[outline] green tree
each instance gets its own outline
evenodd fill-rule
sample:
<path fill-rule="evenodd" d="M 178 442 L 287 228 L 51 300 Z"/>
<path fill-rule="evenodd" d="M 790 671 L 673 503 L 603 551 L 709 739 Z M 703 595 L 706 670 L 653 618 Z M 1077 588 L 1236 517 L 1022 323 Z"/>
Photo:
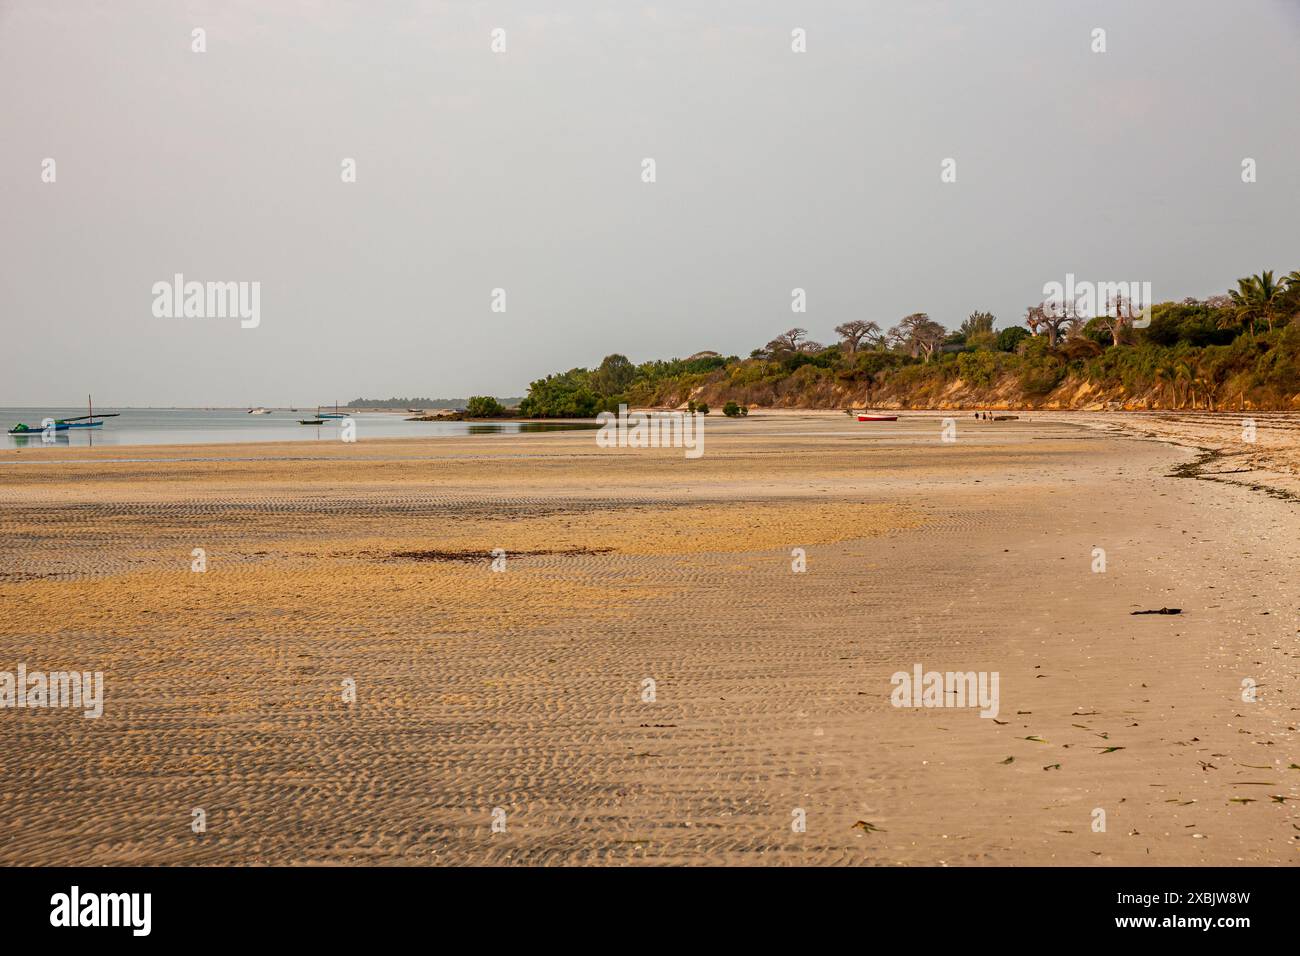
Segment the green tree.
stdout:
<path fill-rule="evenodd" d="M 530 384 L 528 395 L 520 404 L 520 413 L 527 417 L 561 417 L 584 418 L 593 417 L 601 408 L 601 400 L 591 387 L 589 382 L 590 374 L 584 369 L 573 369 L 568 372 L 551 375 Z"/>
<path fill-rule="evenodd" d="M 1251 325 L 1259 318 L 1265 319 L 1270 331 L 1287 289 L 1285 285 L 1274 281 L 1272 270 L 1264 270 L 1259 274 L 1238 279 L 1238 288 L 1228 292 L 1233 306 L 1236 320 L 1244 325 Z"/>
<path fill-rule="evenodd" d="M 472 418 L 488 418 L 499 417 L 505 414 L 505 408 L 499 403 L 495 397 L 485 396 L 473 396 L 468 399 L 466 407 L 466 414 Z"/>
<path fill-rule="evenodd" d="M 605 357 L 592 376 L 592 383 L 596 391 L 603 397 L 615 396 L 624 392 L 632 383 L 636 375 L 636 368 L 625 355 L 612 354 Z"/>
<path fill-rule="evenodd" d="M 991 313 L 977 310 L 971 313 L 969 317 L 961 324 L 959 331 L 968 338 L 977 333 L 991 333 L 993 329 L 995 318 Z"/>
<path fill-rule="evenodd" d="M 999 351 L 1008 352 L 1015 352 L 1021 341 L 1032 336 L 1026 328 L 1019 326 L 1013 326 L 1002 330 L 997 334 L 996 346 Z"/>

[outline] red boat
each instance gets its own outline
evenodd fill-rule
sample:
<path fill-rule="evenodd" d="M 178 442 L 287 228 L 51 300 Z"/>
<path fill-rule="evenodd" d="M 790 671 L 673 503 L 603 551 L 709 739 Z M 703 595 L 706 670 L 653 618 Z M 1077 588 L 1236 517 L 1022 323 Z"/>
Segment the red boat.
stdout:
<path fill-rule="evenodd" d="M 857 416 L 857 422 L 890 421 L 896 421 L 898 416 L 877 415 L 871 414 L 859 413 Z"/>

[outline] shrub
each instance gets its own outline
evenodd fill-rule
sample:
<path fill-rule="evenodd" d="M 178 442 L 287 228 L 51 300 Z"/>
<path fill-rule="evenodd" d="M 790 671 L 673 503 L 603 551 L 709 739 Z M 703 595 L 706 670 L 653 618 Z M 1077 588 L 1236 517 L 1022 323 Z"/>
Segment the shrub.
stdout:
<path fill-rule="evenodd" d="M 724 416 L 729 417 L 740 417 L 742 414 L 741 407 L 734 401 L 727 401 L 724 406 L 723 411 Z"/>
<path fill-rule="evenodd" d="M 527 397 L 521 402 L 520 413 L 527 417 L 566 417 L 585 418 L 594 417 L 601 407 L 601 401 L 587 382 L 588 374 L 585 369 L 574 369 L 569 372 L 552 375 L 532 383 Z"/>
<path fill-rule="evenodd" d="M 1093 358 L 1102 354 L 1103 350 L 1099 344 L 1083 336 L 1067 340 L 1061 347 L 1061 353 L 1067 362 L 1078 362 Z"/>
<path fill-rule="evenodd" d="M 1001 370 L 997 353 L 981 351 L 964 353 L 957 356 L 957 367 L 962 380 L 975 387 L 991 387 L 999 376 Z"/>
<path fill-rule="evenodd" d="M 1020 343 L 1025 339 L 1031 337 L 1031 333 L 1026 328 L 1019 326 L 1014 326 L 1001 330 L 996 336 L 996 347 L 999 351 L 1008 352 L 1015 352 Z"/>
<path fill-rule="evenodd" d="M 505 414 L 506 410 L 494 397 L 486 396 L 472 396 L 467 400 L 466 411 L 467 416 L 473 418 L 488 418 L 499 417 Z"/>

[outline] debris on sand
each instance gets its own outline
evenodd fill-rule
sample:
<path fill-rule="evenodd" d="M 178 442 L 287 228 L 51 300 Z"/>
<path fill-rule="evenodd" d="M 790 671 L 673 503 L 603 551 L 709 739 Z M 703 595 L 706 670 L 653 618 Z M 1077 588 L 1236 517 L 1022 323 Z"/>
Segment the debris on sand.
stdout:
<path fill-rule="evenodd" d="M 1168 615 L 1175 615 L 1181 613 L 1181 608 L 1175 608 L 1164 607 L 1154 610 L 1142 610 L 1129 612 L 1132 615 L 1147 615 L 1151 614 Z"/>
<path fill-rule="evenodd" d="M 851 829 L 860 829 L 867 833 L 876 832 L 888 832 L 867 821 L 859 820 L 852 825 Z"/>
<path fill-rule="evenodd" d="M 448 550 L 423 550 L 419 551 L 394 551 L 389 558 L 419 561 L 464 562 L 491 562 L 495 556 L 489 551 L 467 550 L 454 551 Z M 610 553 L 613 549 L 608 547 L 592 548 L 577 547 L 565 549 L 522 550 L 511 553 L 510 557 L 515 558 L 541 556 L 575 556 L 598 555 Z"/>

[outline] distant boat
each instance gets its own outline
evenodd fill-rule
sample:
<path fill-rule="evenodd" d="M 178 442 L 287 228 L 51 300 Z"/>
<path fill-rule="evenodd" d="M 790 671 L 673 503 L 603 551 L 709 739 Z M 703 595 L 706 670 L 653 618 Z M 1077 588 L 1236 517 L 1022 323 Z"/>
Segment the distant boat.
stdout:
<path fill-rule="evenodd" d="M 859 413 L 857 417 L 858 422 L 892 421 L 896 421 L 898 416 L 877 415 L 873 414 Z"/>
<path fill-rule="evenodd" d="M 337 400 L 334 405 L 334 413 L 326 413 L 320 412 L 318 407 L 317 417 L 321 419 L 341 419 L 347 417 L 347 416 L 338 412 Z"/>
<path fill-rule="evenodd" d="M 264 407 L 258 407 L 249 409 L 248 414 L 257 415 L 263 415 L 270 414 L 271 410 Z"/>
<path fill-rule="evenodd" d="M 322 418 L 318 418 L 312 419 L 299 420 L 299 424 L 304 425 L 320 425 L 324 423 Z"/>
<path fill-rule="evenodd" d="M 426 410 L 422 409 L 413 408 L 409 408 L 405 410 L 411 414 L 424 414 Z"/>

